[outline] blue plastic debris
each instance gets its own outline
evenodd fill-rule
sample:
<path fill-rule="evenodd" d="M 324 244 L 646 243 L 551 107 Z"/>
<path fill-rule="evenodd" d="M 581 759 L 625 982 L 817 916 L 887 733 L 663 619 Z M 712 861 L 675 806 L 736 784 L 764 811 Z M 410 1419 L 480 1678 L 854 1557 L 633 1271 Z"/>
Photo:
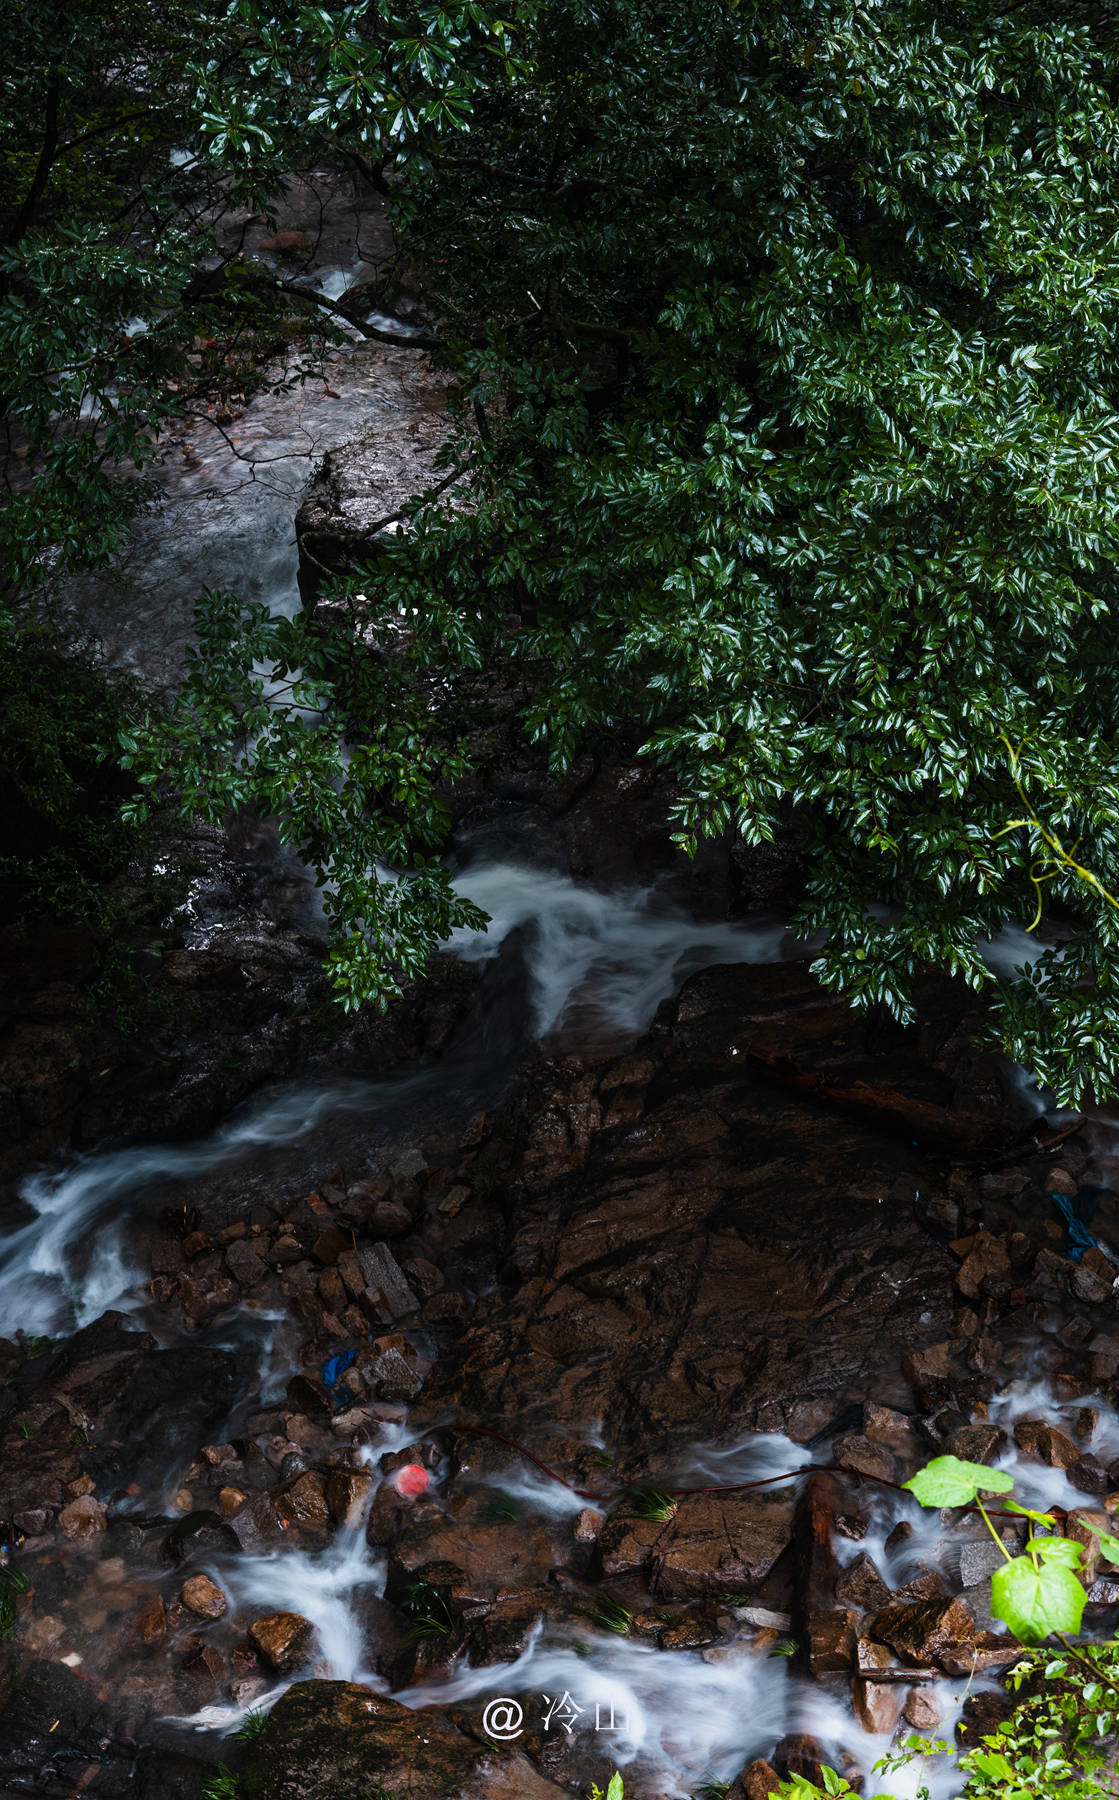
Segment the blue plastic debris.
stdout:
<path fill-rule="evenodd" d="M 338 1404 L 338 1396 L 335 1392 L 336 1385 L 345 1371 L 350 1368 L 356 1359 L 357 1353 L 356 1348 L 332 1357 L 322 1366 L 321 1377 L 324 1384 Z"/>
<path fill-rule="evenodd" d="M 1096 1238 L 1088 1230 L 1078 1215 L 1073 1200 L 1063 1194 L 1052 1192 L 1048 1195 L 1055 1203 L 1065 1219 L 1068 1228 L 1070 1241 L 1067 1253 L 1069 1260 L 1079 1263 L 1087 1249 L 1098 1247 Z"/>

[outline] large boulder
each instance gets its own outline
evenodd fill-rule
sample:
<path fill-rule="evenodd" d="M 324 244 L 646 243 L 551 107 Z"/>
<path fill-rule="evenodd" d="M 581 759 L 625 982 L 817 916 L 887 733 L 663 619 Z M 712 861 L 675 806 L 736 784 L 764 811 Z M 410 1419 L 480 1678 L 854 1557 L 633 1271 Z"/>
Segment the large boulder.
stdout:
<path fill-rule="evenodd" d="M 317 1680 L 295 1684 L 277 1703 L 263 1732 L 252 1743 L 240 1777 L 241 1800 L 337 1800 L 343 1794 L 407 1794 L 409 1800 L 528 1800 L 569 1800 L 562 1789 L 543 1778 L 517 1750 L 499 1753 L 471 1738 L 435 1710 L 414 1711 L 361 1685 Z"/>

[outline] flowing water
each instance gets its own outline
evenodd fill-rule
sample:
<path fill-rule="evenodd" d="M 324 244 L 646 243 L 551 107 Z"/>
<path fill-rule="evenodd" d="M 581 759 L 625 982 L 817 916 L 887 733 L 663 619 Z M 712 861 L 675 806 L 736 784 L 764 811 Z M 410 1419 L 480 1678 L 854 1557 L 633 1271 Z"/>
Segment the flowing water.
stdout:
<path fill-rule="evenodd" d="M 202 583 L 232 589 L 289 615 L 299 605 L 293 516 L 315 456 L 372 428 L 397 429 L 419 375 L 418 354 L 355 341 L 293 395 L 257 399 L 226 439 L 195 433 L 169 448 L 161 470 L 166 504 L 140 523 L 113 579 L 89 578 L 72 591 L 71 604 L 115 665 L 133 668 L 151 687 L 174 685 L 189 638 L 191 610 Z M 326 1149 L 342 1122 L 364 1141 L 369 1167 L 407 1166 L 408 1147 L 428 1119 L 466 1116 L 508 1072 L 508 1060 L 471 1049 L 470 1028 L 445 1067 L 391 1079 L 300 1082 L 257 1096 L 206 1139 L 109 1149 L 36 1174 L 23 1185 L 24 1216 L 0 1243 L 0 1310 L 10 1329 L 49 1334 L 86 1324 L 115 1307 L 147 1324 L 143 1272 L 130 1249 L 138 1222 L 194 1184 L 299 1157 L 300 1169 Z M 791 1671 L 786 1657 L 757 1655 L 746 1641 L 703 1654 L 670 1654 L 588 1623 L 578 1647 L 541 1631 L 513 1664 L 475 1669 L 461 1666 L 396 1695 L 410 1707 L 470 1705 L 493 1737 L 512 1736 L 518 1708 L 528 1719 L 546 1696 L 568 1700 L 581 1730 L 609 1715 L 611 1755 L 618 1766 L 656 1774 L 665 1797 L 688 1796 L 702 1779 L 728 1779 L 787 1732 L 813 1732 L 837 1763 L 846 1750 L 867 1769 L 891 1739 L 869 1737 L 852 1719 L 845 1683 L 809 1683 Z M 797 949 L 778 928 L 696 920 L 662 903 L 654 887 L 607 893 L 508 859 L 465 868 L 458 886 L 491 916 L 488 933 L 457 932 L 450 949 L 466 963 L 491 962 L 519 942 L 529 978 L 525 1044 L 554 1039 L 565 1047 L 633 1040 L 689 974 L 713 963 L 780 960 Z M 328 1548 L 216 1559 L 212 1569 L 232 1605 L 298 1612 L 315 1626 L 317 1672 L 384 1685 L 372 1669 L 362 1606 L 384 1590 L 385 1557 L 368 1549 L 361 1527 L 339 1529 Z M 902 1494 L 877 1498 L 866 1538 L 846 1552 L 870 1551 L 894 1584 L 954 1553 L 939 1519 Z M 681 1447 L 679 1477 L 692 1485 L 742 1482 L 802 1468 L 812 1454 L 781 1437 L 752 1435 L 733 1445 Z M 526 1464 L 500 1480 L 525 1519 L 567 1524 L 585 1502 Z M 277 1384 L 277 1317 L 246 1307 L 241 1320 L 223 1317 L 220 1332 L 259 1345 L 261 1399 Z M 1011 1450 L 1005 1456 L 1026 1501 L 1069 1506 L 1080 1499 L 1061 1473 L 1026 1463 Z M 939 1763 L 890 1778 L 899 1797 L 928 1784 L 937 1800 L 959 1787 L 950 1768 Z M 1008 1418 L 1033 1410 L 1055 1417 L 1053 1394 L 1024 1379 L 997 1402 Z M 365 1461 L 379 1481 L 380 1458 L 409 1444 L 407 1419 L 387 1425 Z M 196 1729 L 227 1732 L 245 1709 L 222 1704 L 193 1715 Z M 1107 1455 L 1119 1454 L 1119 1420 L 1106 1408 L 1100 1428 Z M 365 265 L 315 276 L 333 298 Z M 1032 946 L 1009 938 L 992 950 L 992 961 L 1028 954 Z M 901 1518 L 914 1528 L 904 1545 L 887 1550 L 886 1539 Z M 285 1684 L 280 1682 L 255 1705 L 270 1705 Z M 963 1698 L 963 1683 L 950 1685 L 952 1706 Z"/>

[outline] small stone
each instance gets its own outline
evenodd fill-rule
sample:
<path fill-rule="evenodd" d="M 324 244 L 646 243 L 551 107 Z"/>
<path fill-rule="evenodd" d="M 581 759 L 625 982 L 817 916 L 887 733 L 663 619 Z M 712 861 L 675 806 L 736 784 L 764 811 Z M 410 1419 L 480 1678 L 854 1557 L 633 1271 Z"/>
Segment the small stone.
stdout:
<path fill-rule="evenodd" d="M 246 1494 L 232 1485 L 228 1485 L 220 1489 L 217 1497 L 219 1509 L 223 1517 L 230 1518 L 244 1505 L 247 1498 Z"/>
<path fill-rule="evenodd" d="M 268 1266 L 248 1243 L 238 1240 L 229 1245 L 225 1253 L 225 1264 L 233 1278 L 243 1287 L 252 1287 L 268 1275 Z"/>
<path fill-rule="evenodd" d="M 771 1630 L 778 1634 L 790 1632 L 792 1625 L 791 1614 L 759 1606 L 731 1607 L 732 1616 L 737 1622 L 747 1624 L 755 1629 L 763 1631 Z"/>
<path fill-rule="evenodd" d="M 945 1650 L 941 1658 L 941 1665 L 947 1673 L 956 1676 L 970 1676 L 1007 1667 L 1021 1659 L 1023 1647 L 1017 1640 L 987 1632 Z"/>
<path fill-rule="evenodd" d="M 897 1469 L 893 1457 L 885 1447 L 864 1434 L 849 1433 L 837 1438 L 834 1447 L 834 1459 L 839 1467 L 878 1480 L 890 1483 L 896 1481 Z"/>
<path fill-rule="evenodd" d="M 323 1266 L 332 1266 L 338 1263 L 340 1257 L 351 1245 L 350 1239 L 334 1225 L 328 1225 L 318 1237 L 312 1247 L 311 1256 Z"/>
<path fill-rule="evenodd" d="M 413 1399 L 422 1386 L 422 1378 L 411 1363 L 396 1349 L 389 1349 L 376 1356 L 363 1372 L 372 1382 L 375 1392 L 379 1398 L 394 1401 L 408 1401 Z"/>
<path fill-rule="evenodd" d="M 63 1488 L 68 1500 L 75 1500 L 94 1492 L 95 1484 L 89 1474 L 83 1474 L 74 1480 L 66 1483 Z"/>
<path fill-rule="evenodd" d="M 289 1673 L 299 1668 L 306 1662 L 313 1642 L 314 1628 L 310 1621 L 296 1613 L 282 1612 L 266 1616 L 253 1622 L 249 1628 L 249 1637 L 267 1664 L 278 1673 Z"/>
<path fill-rule="evenodd" d="M 194 1507 L 194 1498 L 192 1493 L 189 1489 L 183 1488 L 176 1491 L 169 1503 L 172 1510 L 189 1514 Z"/>
<path fill-rule="evenodd" d="M 743 1770 L 735 1785 L 740 1787 L 745 1800 L 767 1800 L 781 1786 L 781 1779 L 770 1763 L 758 1757 Z"/>
<path fill-rule="evenodd" d="M 1082 1443 L 1090 1443 L 1098 1428 L 1100 1416 L 1099 1409 L 1093 1406 L 1083 1406 L 1078 1411 L 1075 1423 L 1075 1432 L 1077 1440 Z"/>
<path fill-rule="evenodd" d="M 997 1238 L 986 1232 L 980 1232 L 976 1236 L 956 1276 L 956 1286 L 967 1298 L 974 1299 L 984 1296 L 1000 1297 L 1009 1293 L 1011 1287 L 1009 1254 L 1005 1239 Z"/>
<path fill-rule="evenodd" d="M 72 1500 L 58 1515 L 58 1526 L 65 1536 L 76 1541 L 88 1541 L 106 1530 L 106 1508 L 89 1493 Z"/>
<path fill-rule="evenodd" d="M 960 1583 L 965 1590 L 978 1586 L 990 1578 L 1006 1559 L 1003 1553 L 993 1539 L 988 1539 L 964 1543 L 960 1553 Z"/>
<path fill-rule="evenodd" d="M 1090 1452 L 1079 1458 L 1066 1472 L 1070 1484 L 1080 1491 L 1095 1496 L 1104 1497 L 1108 1491 L 1109 1483 L 1107 1471 L 1099 1460 Z"/>
<path fill-rule="evenodd" d="M 836 1598 L 844 1605 L 857 1607 L 864 1611 L 880 1608 L 890 1599 L 890 1590 L 870 1556 L 864 1552 L 860 1554 L 840 1572 L 835 1585 Z"/>
<path fill-rule="evenodd" d="M 365 1470 L 336 1469 L 328 1476 L 325 1493 L 326 1505 L 331 1519 L 346 1529 L 355 1529 L 361 1522 L 373 1482 L 373 1475 Z"/>
<path fill-rule="evenodd" d="M 324 1532 L 329 1529 L 331 1518 L 325 1496 L 325 1482 L 321 1475 L 313 1471 L 305 1471 L 284 1494 L 275 1496 L 274 1503 L 278 1516 L 311 1531 Z"/>
<path fill-rule="evenodd" d="M 892 1647 L 902 1656 L 917 1664 L 942 1663 L 944 1656 L 975 1636 L 974 1622 L 964 1602 L 956 1599 L 909 1602 L 888 1606 L 875 1616 L 873 1627 L 876 1638 Z"/>
<path fill-rule="evenodd" d="M 1101 1305 L 1111 1297 L 1113 1281 L 1081 1264 L 1076 1266 L 1069 1280 L 1069 1288 L 1074 1297 L 1086 1305 Z"/>
<path fill-rule="evenodd" d="M 942 1720 L 942 1710 L 935 1693 L 923 1688 L 913 1688 L 906 1697 L 901 1715 L 915 1731 L 927 1736 L 935 1732 Z"/>
<path fill-rule="evenodd" d="M 573 1533 L 576 1542 L 585 1544 L 594 1543 L 605 1520 L 605 1515 L 594 1508 L 586 1507 L 579 1512 L 574 1522 Z"/>
<path fill-rule="evenodd" d="M 132 1624 L 132 1638 L 137 1645 L 143 1648 L 152 1648 L 166 1641 L 167 1635 L 167 1622 L 165 1606 L 162 1597 L 156 1595 L 135 1617 Z"/>
<path fill-rule="evenodd" d="M 903 1371 L 924 1407 L 931 1411 L 952 1397 L 957 1383 L 951 1359 L 953 1345 L 948 1341 L 907 1355 L 903 1360 Z"/>
<path fill-rule="evenodd" d="M 220 1588 L 207 1575 L 199 1574 L 188 1579 L 183 1585 L 181 1592 L 182 1603 L 190 1611 L 200 1617 L 214 1619 L 222 1617 L 227 1609 L 226 1600 Z"/>
<path fill-rule="evenodd" d="M 887 1646 L 867 1638 L 860 1638 L 857 1643 L 855 1664 L 858 1675 L 867 1680 L 911 1684 L 918 1674 L 911 1665 L 902 1665 Z M 921 1672 L 932 1678 L 935 1672 L 930 1668 Z"/>
<path fill-rule="evenodd" d="M 809 1669 L 813 1675 L 818 1675 L 849 1670 L 855 1662 L 859 1613 L 856 1609 L 815 1610 L 808 1614 L 807 1624 Z"/>
<path fill-rule="evenodd" d="M 1067 1469 L 1079 1460 L 1081 1453 L 1079 1446 L 1043 1420 L 1025 1420 L 1016 1422 L 1014 1429 L 1015 1442 L 1024 1453 L 1034 1455 L 1052 1467 Z"/>
<path fill-rule="evenodd" d="M 407 1280 L 386 1242 L 362 1247 L 357 1254 L 367 1289 L 379 1290 L 394 1320 L 419 1310 L 419 1299 Z"/>
<path fill-rule="evenodd" d="M 875 1734 L 893 1731 L 903 1708 L 904 1698 L 901 1688 L 893 1684 L 856 1678 L 853 1684 L 853 1698 L 855 1714 L 864 1729 Z"/>
<path fill-rule="evenodd" d="M 948 1453 L 963 1461 L 989 1464 L 1007 1442 L 1007 1434 L 997 1425 L 985 1423 L 969 1425 L 951 1434 L 945 1447 Z"/>

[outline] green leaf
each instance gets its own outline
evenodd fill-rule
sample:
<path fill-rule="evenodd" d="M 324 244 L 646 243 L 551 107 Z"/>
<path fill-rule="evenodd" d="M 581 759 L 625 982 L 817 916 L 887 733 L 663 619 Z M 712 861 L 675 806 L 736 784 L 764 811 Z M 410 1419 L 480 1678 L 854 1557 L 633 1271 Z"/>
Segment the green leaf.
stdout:
<path fill-rule="evenodd" d="M 1083 1548 L 1077 1541 L 1055 1536 L 1035 1537 L 1031 1536 L 1026 1542 L 1025 1549 L 1047 1562 L 1059 1564 L 1072 1569 L 1080 1568 L 1083 1561 Z"/>
<path fill-rule="evenodd" d="M 623 1779 L 621 1774 L 615 1771 L 612 1775 L 606 1791 L 605 1800 L 624 1800 L 623 1789 Z"/>
<path fill-rule="evenodd" d="M 1037 1643 L 1055 1632 L 1078 1633 L 1086 1600 L 1085 1591 L 1072 1570 L 1057 1562 L 1045 1561 L 1038 1568 L 1029 1557 L 1019 1557 L 999 1569 L 992 1578 L 992 1611 L 1023 1643 Z"/>
<path fill-rule="evenodd" d="M 934 1459 L 904 1485 L 926 1507 L 955 1507 L 974 1503 L 980 1491 L 1005 1494 L 1013 1487 L 1013 1477 L 984 1465 L 964 1461 L 950 1455 Z"/>

